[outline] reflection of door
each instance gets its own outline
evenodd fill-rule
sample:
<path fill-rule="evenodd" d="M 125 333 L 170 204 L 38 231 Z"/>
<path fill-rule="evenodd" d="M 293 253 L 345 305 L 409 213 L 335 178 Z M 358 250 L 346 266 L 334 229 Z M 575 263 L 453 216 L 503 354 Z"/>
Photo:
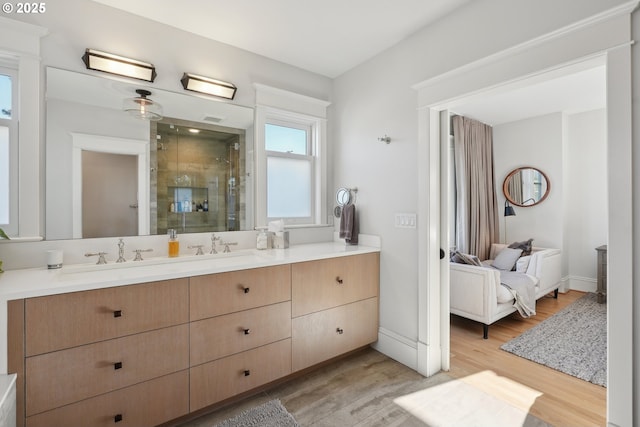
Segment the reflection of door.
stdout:
<path fill-rule="evenodd" d="M 82 234 L 84 238 L 129 236 L 138 234 L 137 184 L 138 180 L 137 164 L 138 160 L 136 155 L 130 155 L 107 153 L 82 150 Z"/>

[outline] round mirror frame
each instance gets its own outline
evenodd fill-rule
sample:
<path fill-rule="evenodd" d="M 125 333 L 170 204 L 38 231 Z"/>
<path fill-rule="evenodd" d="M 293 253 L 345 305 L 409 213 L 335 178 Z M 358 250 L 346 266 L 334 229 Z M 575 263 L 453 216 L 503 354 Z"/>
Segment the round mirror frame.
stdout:
<path fill-rule="evenodd" d="M 537 205 L 544 201 L 547 197 L 549 193 L 551 188 L 551 184 L 549 179 L 546 174 L 539 169 L 531 166 L 524 166 L 515 169 L 510 172 L 506 177 L 503 182 L 503 193 L 505 197 L 512 205 L 520 207 L 529 207 Z M 523 204 L 514 200 L 509 193 L 508 188 L 508 184 L 510 179 L 517 173 L 527 169 L 532 169 L 538 172 L 545 179 L 546 183 L 546 190 L 540 199 L 531 204 Z"/>
<path fill-rule="evenodd" d="M 351 194 L 349 189 L 342 187 L 337 190 L 336 195 L 336 200 L 337 204 L 341 207 L 346 205 L 350 203 L 351 199 Z"/>

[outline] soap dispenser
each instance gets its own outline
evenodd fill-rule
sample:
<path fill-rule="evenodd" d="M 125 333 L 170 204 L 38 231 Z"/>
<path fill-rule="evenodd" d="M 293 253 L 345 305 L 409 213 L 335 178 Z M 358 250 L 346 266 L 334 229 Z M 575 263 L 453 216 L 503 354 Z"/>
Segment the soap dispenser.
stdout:
<path fill-rule="evenodd" d="M 179 253 L 179 242 L 177 238 L 177 234 L 175 229 L 169 229 L 168 232 L 169 237 L 168 248 L 168 256 L 171 257 L 178 257 Z"/>

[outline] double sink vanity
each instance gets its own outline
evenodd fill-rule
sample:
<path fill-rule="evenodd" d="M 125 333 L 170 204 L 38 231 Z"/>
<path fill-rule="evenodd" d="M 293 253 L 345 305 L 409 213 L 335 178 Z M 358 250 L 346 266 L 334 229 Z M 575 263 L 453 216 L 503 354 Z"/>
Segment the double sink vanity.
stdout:
<path fill-rule="evenodd" d="M 17 374 L 17 424 L 31 426 L 75 425 L 80 419 L 85 426 L 109 425 L 153 426 L 211 409 L 215 405 L 378 340 L 379 247 L 349 246 L 336 242 L 296 245 L 284 250 L 241 250 L 218 256 L 185 257 L 176 261 L 157 258 L 136 264 L 67 266 L 59 270 L 35 269 L 13 270 L 0 275 L 0 293 L 7 310 L 7 372 Z"/>

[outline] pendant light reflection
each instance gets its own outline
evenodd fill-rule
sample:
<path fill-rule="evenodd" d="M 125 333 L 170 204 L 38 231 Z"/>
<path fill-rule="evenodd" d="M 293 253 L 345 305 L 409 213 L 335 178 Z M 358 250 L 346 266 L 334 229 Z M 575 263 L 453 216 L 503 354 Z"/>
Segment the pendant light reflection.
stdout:
<path fill-rule="evenodd" d="M 137 89 L 136 92 L 139 96 L 134 98 L 126 99 L 125 98 L 122 109 L 134 117 L 145 120 L 157 121 L 163 119 L 163 113 L 162 106 L 148 97 L 152 94 L 150 91 L 142 89 Z"/>

